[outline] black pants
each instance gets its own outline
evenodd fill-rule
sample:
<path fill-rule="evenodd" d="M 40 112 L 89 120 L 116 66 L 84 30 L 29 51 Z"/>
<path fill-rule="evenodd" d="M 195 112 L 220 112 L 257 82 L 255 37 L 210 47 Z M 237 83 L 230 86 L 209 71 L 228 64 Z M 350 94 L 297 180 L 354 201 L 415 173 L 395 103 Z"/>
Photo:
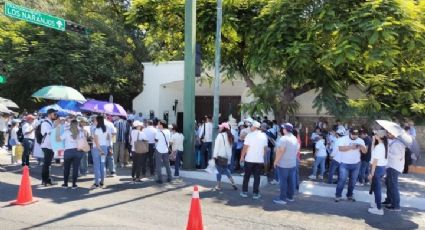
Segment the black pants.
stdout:
<path fill-rule="evenodd" d="M 44 162 L 42 170 L 42 183 L 51 183 L 52 181 L 50 177 L 50 168 L 54 154 L 53 150 L 51 149 L 46 148 L 42 148 L 42 150 L 44 154 Z"/>
<path fill-rule="evenodd" d="M 257 163 L 245 162 L 245 172 L 243 180 L 243 186 L 242 188 L 243 192 L 248 192 L 248 185 L 250 178 L 253 173 L 254 176 L 254 180 L 253 193 L 255 194 L 259 194 L 260 176 L 261 168 L 263 164 L 261 163 Z"/>
<path fill-rule="evenodd" d="M 132 152 L 132 178 L 140 178 L 141 166 L 142 168 L 142 162 L 143 158 L 147 158 L 145 156 L 148 154 L 143 154 Z M 145 170 L 146 172 L 146 167 Z"/>
<path fill-rule="evenodd" d="M 155 173 L 155 161 L 154 156 L 155 148 L 155 144 L 149 144 L 149 153 L 145 154 L 146 156 L 147 154 L 146 158 L 147 164 L 149 168 L 150 175 L 153 176 Z M 142 169 L 142 174 L 145 175 L 147 171 L 143 171 L 143 167 Z M 146 168 L 144 169 L 146 170 Z"/>
<path fill-rule="evenodd" d="M 0 147 L 3 147 L 5 144 L 5 132 L 0 132 Z"/>
<path fill-rule="evenodd" d="M 69 149 L 65 150 L 64 155 L 64 184 L 68 186 L 68 184 L 69 179 L 71 164 L 73 169 L 72 172 L 72 181 L 73 185 L 76 185 L 81 159 L 83 154 L 84 153 L 79 151 L 75 148 L 76 149 Z"/>

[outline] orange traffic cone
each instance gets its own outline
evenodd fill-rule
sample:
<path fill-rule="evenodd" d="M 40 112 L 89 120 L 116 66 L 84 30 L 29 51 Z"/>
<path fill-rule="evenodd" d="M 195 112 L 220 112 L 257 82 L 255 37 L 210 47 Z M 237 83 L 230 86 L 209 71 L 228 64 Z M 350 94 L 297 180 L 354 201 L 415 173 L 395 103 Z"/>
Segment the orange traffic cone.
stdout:
<path fill-rule="evenodd" d="M 198 188 L 195 184 L 190 208 L 189 217 L 187 226 L 187 230 L 202 230 L 203 228 L 203 223 L 202 218 L 200 201 L 199 196 Z"/>
<path fill-rule="evenodd" d="M 17 200 L 13 202 L 10 203 L 13 205 L 26 205 L 31 204 L 38 201 L 39 200 L 34 199 L 32 195 L 32 190 L 30 182 L 29 174 L 29 170 L 28 166 L 24 166 L 23 171 L 23 173 L 21 181 L 21 185 L 20 185 L 17 197 Z"/>

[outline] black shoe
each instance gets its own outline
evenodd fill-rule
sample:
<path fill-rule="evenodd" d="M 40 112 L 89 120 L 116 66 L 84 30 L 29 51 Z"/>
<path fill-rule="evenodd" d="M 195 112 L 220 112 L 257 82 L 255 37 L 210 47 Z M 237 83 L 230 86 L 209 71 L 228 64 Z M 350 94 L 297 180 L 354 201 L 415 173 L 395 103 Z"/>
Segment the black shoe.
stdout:
<path fill-rule="evenodd" d="M 46 183 L 51 186 L 56 185 L 58 184 L 55 182 L 50 181 Z"/>
<path fill-rule="evenodd" d="M 173 180 L 170 178 L 168 178 L 167 181 L 169 183 Z"/>
<path fill-rule="evenodd" d="M 235 191 L 238 190 L 237 186 L 236 185 L 232 185 L 232 186 Z"/>
<path fill-rule="evenodd" d="M 159 184 L 160 184 L 164 183 L 160 180 L 156 180 L 155 182 Z"/>
<path fill-rule="evenodd" d="M 388 201 L 385 201 L 381 203 L 383 205 L 388 206 L 386 205 L 390 205 L 392 204 Z"/>
<path fill-rule="evenodd" d="M 78 185 L 77 184 L 73 184 L 72 187 L 72 189 L 77 189 L 78 187 Z"/>
<path fill-rule="evenodd" d="M 61 187 L 64 188 L 68 188 L 68 185 L 66 184 L 62 184 Z"/>
<path fill-rule="evenodd" d="M 348 202 L 349 201 L 354 202 L 357 201 L 352 197 L 347 197 Z"/>
<path fill-rule="evenodd" d="M 103 188 L 104 184 L 103 182 L 100 182 L 99 185 L 100 188 Z"/>

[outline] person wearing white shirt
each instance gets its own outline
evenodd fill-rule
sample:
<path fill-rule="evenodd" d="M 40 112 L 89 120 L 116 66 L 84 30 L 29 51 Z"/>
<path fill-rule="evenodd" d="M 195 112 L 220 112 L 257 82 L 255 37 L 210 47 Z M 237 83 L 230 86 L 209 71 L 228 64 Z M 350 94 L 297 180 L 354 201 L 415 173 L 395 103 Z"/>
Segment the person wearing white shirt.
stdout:
<path fill-rule="evenodd" d="M 105 166 L 106 156 L 108 153 L 108 149 L 110 146 L 110 137 L 107 137 L 110 135 L 105 124 L 103 115 L 98 115 L 95 120 L 94 124 L 95 126 L 92 152 L 91 150 L 93 161 L 93 169 L 95 177 L 94 179 L 94 183 L 91 187 L 92 190 L 99 187 L 103 187 L 104 183 L 105 171 Z"/>
<path fill-rule="evenodd" d="M 145 177 L 146 175 L 146 166 L 146 163 L 149 168 L 150 176 L 154 176 L 155 172 L 155 164 L 154 160 L 155 146 L 155 138 L 158 131 L 157 130 L 153 125 L 153 121 L 148 119 L 147 123 L 147 127 L 142 130 L 144 131 L 142 131 L 145 135 L 148 141 L 149 145 L 149 153 L 146 154 L 146 162 L 142 162 L 142 176 Z"/>
<path fill-rule="evenodd" d="M 108 137 L 108 149 L 106 157 L 106 168 L 108 168 L 109 169 L 110 177 L 114 177 L 116 174 L 116 168 L 114 158 L 113 146 L 116 140 L 117 129 L 116 128 L 113 123 L 106 118 L 104 119 L 104 123 L 107 129 Z"/>
<path fill-rule="evenodd" d="M 336 189 L 336 195 L 335 202 L 341 201 L 342 194 L 347 178 L 349 177 L 347 197 L 348 201 L 355 201 L 353 193 L 358 176 L 359 171 L 360 167 L 360 154 L 363 153 L 363 154 L 367 153 L 367 148 L 364 143 L 363 139 L 359 138 L 359 129 L 351 129 L 350 134 L 341 138 L 341 139 L 338 143 L 338 149 L 341 155 L 340 170 L 338 183 Z"/>
<path fill-rule="evenodd" d="M 70 172 L 71 164 L 73 169 L 72 176 L 72 188 L 74 189 L 78 188 L 77 184 L 76 184 L 78 176 L 79 169 L 82 156 L 83 156 L 83 152 L 77 149 L 77 141 L 81 138 L 85 138 L 84 133 L 79 129 L 79 125 L 77 120 L 72 120 L 70 123 L 70 128 L 64 131 L 62 134 L 60 133 L 61 127 L 59 126 L 56 127 L 56 140 L 65 142 L 64 161 L 64 183 L 61 187 L 68 188 L 68 183 Z"/>
<path fill-rule="evenodd" d="M 174 175 L 175 177 L 179 177 L 179 168 L 180 170 L 182 160 L 184 147 L 183 144 L 184 140 L 184 136 L 180 127 L 179 127 L 175 124 L 173 124 L 172 127 L 172 133 L 170 143 L 172 147 L 172 151 L 175 152 L 175 170 Z"/>
<path fill-rule="evenodd" d="M 240 195 L 245 198 L 248 197 L 248 186 L 249 180 L 252 174 L 254 174 L 253 199 L 258 199 L 262 197 L 259 193 L 260 175 L 261 168 L 264 163 L 264 156 L 266 152 L 268 145 L 268 139 L 265 133 L 260 130 L 261 125 L 258 121 L 254 121 L 251 127 L 251 132 L 245 137 L 244 142 L 244 146 L 242 151 L 240 160 L 241 164 L 245 166 L 245 174 L 244 174 L 242 191 Z"/>
<path fill-rule="evenodd" d="M 387 164 L 388 148 L 388 140 L 386 136 L 386 130 L 380 130 L 376 132 L 372 139 L 371 160 L 371 168 L 370 173 L 368 176 L 369 181 L 371 181 L 371 190 L 374 194 L 374 202 L 371 202 L 371 208 L 368 209 L 368 212 L 373 214 L 382 215 L 384 214 L 382 207 L 381 200 L 381 187 L 382 189 L 381 179 L 385 174 L 385 168 Z M 375 145 L 376 141 L 379 144 Z"/>
<path fill-rule="evenodd" d="M 51 180 L 50 173 L 50 168 L 54 155 L 50 139 L 50 134 L 52 131 L 54 126 L 54 122 L 58 121 L 57 110 L 53 109 L 49 109 L 47 112 L 47 117 L 48 118 L 43 121 L 41 121 L 41 134 L 42 138 L 41 142 L 41 146 L 44 156 L 44 161 L 42 171 L 42 182 L 44 186 L 53 185 L 52 178 Z"/>
<path fill-rule="evenodd" d="M 331 151 L 330 155 L 331 161 L 329 169 L 328 182 L 328 184 L 333 184 L 334 176 L 336 172 L 336 170 L 339 170 L 340 158 L 341 158 L 340 155 L 338 145 L 339 147 L 339 141 L 344 135 L 345 131 L 343 130 L 338 129 L 334 132 L 335 138 L 331 146 Z M 339 173 L 335 176 L 338 177 Z"/>
<path fill-rule="evenodd" d="M 22 166 L 28 165 L 27 166 L 31 165 L 30 164 L 29 159 L 30 155 L 32 152 L 34 147 L 35 131 L 35 121 L 34 123 L 35 118 L 34 116 L 30 114 L 25 117 L 26 121 L 22 127 L 22 132 L 24 136 L 23 145 L 24 151 L 22 157 Z"/>
<path fill-rule="evenodd" d="M 142 130 L 144 126 L 142 122 L 135 120 L 133 124 L 134 129 L 131 131 L 130 136 L 130 140 L 132 156 L 133 163 L 132 166 L 132 178 L 133 182 L 141 182 L 140 177 L 141 170 L 143 166 L 142 162 L 143 163 L 146 162 L 146 157 L 147 153 L 140 153 L 136 152 L 136 148 L 135 145 L 136 141 L 147 141 L 147 138 L 145 134 Z"/>
<path fill-rule="evenodd" d="M 232 148 L 234 140 L 228 123 L 222 123 L 219 127 L 220 132 L 217 136 L 215 140 L 213 158 L 215 161 L 216 168 L 218 173 L 216 174 L 217 184 L 215 190 L 221 190 L 221 179 L 223 174 L 226 175 L 231 182 L 234 190 L 237 190 L 237 185 L 236 187 L 235 182 L 232 177 L 229 168 L 229 164 L 231 163 L 232 153 Z"/>
<path fill-rule="evenodd" d="M 389 142 L 388 147 L 388 162 L 386 168 L 386 177 L 387 195 L 385 200 L 383 203 L 385 206 L 386 210 L 393 211 L 401 211 L 400 206 L 400 195 L 399 190 L 398 179 L 399 175 L 403 172 L 405 161 L 405 151 L 406 147 L 401 140 L 398 139 L 387 129 Z"/>
<path fill-rule="evenodd" d="M 211 117 L 207 116 L 206 118 L 205 116 L 205 121 L 201 127 L 200 126 L 198 132 L 199 130 L 198 136 L 202 143 L 200 152 L 201 154 L 201 168 L 206 168 L 209 160 L 211 159 L 212 155 L 212 137 L 213 125 L 211 121 Z"/>
<path fill-rule="evenodd" d="M 319 180 L 323 180 L 323 178 L 325 170 L 325 165 L 327 154 L 325 143 L 324 134 L 322 133 L 318 133 L 318 137 L 317 141 L 315 145 L 316 150 L 315 153 L 315 162 L 313 166 L 313 170 L 312 175 L 309 176 L 310 179 L 314 180 L 316 179 L 317 171 L 317 170 L 320 165 L 320 175 L 318 176 Z"/>
<path fill-rule="evenodd" d="M 169 159 L 169 145 L 171 137 L 170 132 L 167 128 L 167 123 L 165 120 L 161 120 L 158 124 L 158 131 L 155 138 L 156 142 L 155 161 L 155 165 L 157 178 L 156 182 L 159 184 L 162 184 L 162 175 L 161 170 L 163 166 L 166 168 L 167 176 L 167 182 L 171 182 L 172 178 Z"/>

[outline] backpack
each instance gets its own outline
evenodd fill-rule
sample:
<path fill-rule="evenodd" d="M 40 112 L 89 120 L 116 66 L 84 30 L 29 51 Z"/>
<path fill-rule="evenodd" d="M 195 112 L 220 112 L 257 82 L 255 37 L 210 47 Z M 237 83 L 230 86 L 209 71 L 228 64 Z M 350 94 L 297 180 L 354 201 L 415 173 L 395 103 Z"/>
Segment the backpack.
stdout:
<path fill-rule="evenodd" d="M 52 126 L 51 122 L 50 122 L 46 120 L 42 121 L 36 128 L 35 133 L 35 137 L 38 144 L 41 144 L 42 143 L 44 139 L 47 134 L 43 136 L 41 132 L 41 127 L 43 123 L 43 122 L 47 122 Z"/>
<path fill-rule="evenodd" d="M 22 143 L 24 139 L 24 135 L 22 130 L 22 126 L 19 126 L 19 128 L 17 132 L 17 137 L 18 141 Z"/>

